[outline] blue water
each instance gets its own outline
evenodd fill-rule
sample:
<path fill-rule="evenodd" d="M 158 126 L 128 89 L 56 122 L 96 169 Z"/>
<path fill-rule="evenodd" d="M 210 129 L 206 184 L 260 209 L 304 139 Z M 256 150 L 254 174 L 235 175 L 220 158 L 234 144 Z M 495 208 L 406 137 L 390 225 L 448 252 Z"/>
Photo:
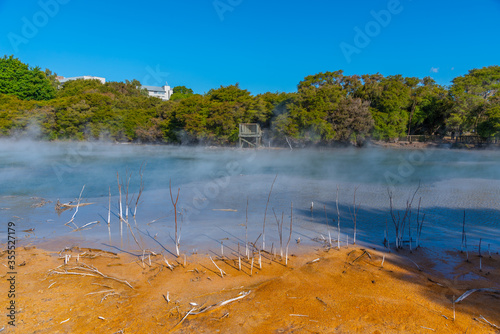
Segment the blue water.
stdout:
<path fill-rule="evenodd" d="M 248 229 L 250 237 L 256 239 L 261 232 L 267 197 L 274 177 L 278 175 L 271 197 L 267 214 L 268 239 L 271 244 L 277 240 L 274 210 L 279 218 L 284 211 L 285 227 L 290 217 L 290 204 L 294 203 L 294 238 L 312 239 L 326 234 L 325 211 L 330 218 L 336 217 L 336 189 L 338 185 L 342 230 L 345 235 L 352 234 L 351 208 L 355 187 L 357 200 L 361 205 L 358 221 L 358 238 L 375 243 L 381 243 L 387 219 L 390 237 L 394 232 L 388 209 L 388 191 L 393 192 L 395 209 L 403 209 L 408 198 L 420 184 L 414 205 L 421 199 L 421 209 L 426 215 L 422 242 L 435 245 L 447 238 L 449 247 L 459 247 L 463 213 L 465 211 L 472 245 L 480 238 L 499 248 L 500 190 L 500 150 L 473 151 L 441 149 L 421 151 L 383 148 L 303 150 L 264 149 L 248 150 L 95 143 L 44 143 L 28 141 L 0 141 L 0 222 L 16 221 L 22 229 L 35 228 L 35 234 L 23 234 L 28 243 L 61 237 L 76 243 L 108 242 L 107 216 L 109 190 L 112 196 L 112 242 L 118 243 L 118 200 L 117 171 L 124 188 L 129 179 L 129 201 L 133 208 L 140 183 L 141 165 L 144 187 L 135 223 L 142 232 L 149 231 L 169 245 L 173 234 L 173 213 L 168 187 L 171 180 L 173 191 L 180 188 L 179 211 L 183 220 L 183 248 L 211 247 L 230 234 L 241 238 L 244 233 L 242 226 L 246 220 L 246 206 L 248 198 Z M 75 220 L 78 227 L 92 221 L 101 222 L 90 230 L 75 232 L 64 224 L 72 218 L 73 210 L 57 215 L 53 207 L 57 200 L 64 202 L 75 201 L 84 185 L 83 201 L 95 204 L 80 208 Z M 40 202 L 41 198 L 53 202 L 40 207 L 31 207 Z M 0 237 L 5 238 L 5 231 L 0 231 Z M 141 241 L 149 245 L 148 237 Z"/>

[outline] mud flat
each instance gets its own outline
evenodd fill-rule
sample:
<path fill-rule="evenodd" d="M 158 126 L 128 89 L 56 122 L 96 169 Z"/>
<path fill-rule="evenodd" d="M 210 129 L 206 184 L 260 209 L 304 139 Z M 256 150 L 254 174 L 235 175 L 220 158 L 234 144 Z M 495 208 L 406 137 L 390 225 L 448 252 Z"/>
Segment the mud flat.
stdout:
<path fill-rule="evenodd" d="M 300 246 L 287 262 L 278 254 L 251 252 L 246 256 L 246 250 L 225 248 L 223 257 L 220 250 L 177 257 L 165 252 L 161 254 L 141 251 L 113 252 L 84 248 L 64 248 L 59 251 L 51 251 L 36 246 L 17 247 L 17 314 L 16 333 L 402 333 L 497 333 L 500 325 L 500 284 L 500 255 L 484 253 L 482 258 L 470 253 L 468 263 L 465 253 L 419 248 L 413 252 L 356 246 L 328 248 L 318 242 L 318 246 Z M 7 268 L 0 265 L 0 291 L 8 291 Z M 470 289 L 491 289 L 474 292 L 460 302 L 452 303 Z M 7 251 L 0 254 L 1 263 L 7 263 Z M 0 327 L 13 332 L 5 322 Z"/>

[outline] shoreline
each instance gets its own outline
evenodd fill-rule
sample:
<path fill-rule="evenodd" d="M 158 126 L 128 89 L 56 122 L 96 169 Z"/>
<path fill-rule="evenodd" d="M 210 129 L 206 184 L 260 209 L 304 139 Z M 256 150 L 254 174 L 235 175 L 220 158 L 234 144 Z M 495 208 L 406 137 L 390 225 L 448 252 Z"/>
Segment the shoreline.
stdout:
<path fill-rule="evenodd" d="M 240 272 L 237 249 L 223 257 L 219 250 L 183 257 L 146 252 L 141 256 L 103 251 L 98 249 L 76 248 L 52 252 L 32 246 L 19 247 L 17 251 L 17 330 L 21 332 L 48 333 L 122 332 L 127 333 L 224 333 L 291 333 L 297 331 L 329 333 L 431 333 L 455 333 L 459 332 L 494 333 L 496 329 L 482 320 L 481 316 L 493 324 L 500 325 L 500 305 L 497 301 L 499 294 L 478 291 L 455 305 L 455 320 L 453 320 L 453 301 L 469 289 L 488 288 L 500 289 L 500 258 L 498 254 L 485 255 L 482 259 L 482 271 L 479 271 L 477 254 L 470 254 L 469 262 L 465 262 L 465 254 L 450 251 L 442 253 L 423 247 L 411 253 L 407 250 L 398 251 L 355 246 L 328 249 L 319 245 L 304 247 L 300 255 L 290 254 L 288 263 L 267 252 L 261 252 L 261 269 L 258 252 L 254 252 L 253 261 L 242 256 Z M 4 278 L 0 284 L 2 291 L 6 291 L 8 282 Z M 2 251 L 0 258 L 6 261 L 6 251 Z M 1 277 L 6 276 L 6 268 L 2 267 Z"/>
<path fill-rule="evenodd" d="M 411 142 L 407 141 L 393 141 L 371 140 L 360 146 L 354 145 L 348 142 L 339 142 L 328 144 L 324 144 L 320 143 L 314 144 L 301 143 L 299 146 L 293 147 L 293 150 L 305 150 L 310 149 L 325 150 L 348 149 L 394 148 L 395 149 L 423 149 L 484 150 L 500 150 L 500 144 L 470 144 L 458 143 L 449 140 L 420 142 L 416 141 Z M 196 148 L 212 150 L 256 150 L 253 148 L 240 148 L 237 143 L 224 145 L 220 145 L 208 143 L 201 143 L 193 144 L 153 142 L 124 142 L 100 140 L 47 140 L 22 137 L 0 137 L 0 141 L 29 142 L 41 143 L 70 144 L 88 144 L 92 145 L 97 144 L 117 146 L 160 146 L 176 148 Z M 291 148 L 285 145 L 277 146 L 271 146 L 261 145 L 257 150 L 283 150 L 287 151 Z"/>

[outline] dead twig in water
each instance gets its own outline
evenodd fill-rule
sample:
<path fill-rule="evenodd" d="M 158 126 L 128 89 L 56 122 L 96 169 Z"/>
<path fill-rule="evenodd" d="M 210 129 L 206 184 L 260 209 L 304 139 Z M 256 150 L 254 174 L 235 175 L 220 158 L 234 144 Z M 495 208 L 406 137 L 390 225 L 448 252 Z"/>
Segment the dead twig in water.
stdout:
<path fill-rule="evenodd" d="M 80 227 L 76 227 L 78 228 L 72 230 L 72 232 L 76 232 L 89 229 L 91 228 L 88 226 L 97 225 L 101 223 L 98 221 L 92 221 L 94 222 L 90 222 Z"/>
<path fill-rule="evenodd" d="M 274 208 L 272 209 L 276 220 L 279 237 L 280 243 L 280 255 L 282 259 L 283 257 L 283 235 L 282 237 L 283 229 L 283 223 L 284 213 L 282 213 L 282 218 L 280 223 L 279 219 L 278 219 L 276 214 Z"/>
<path fill-rule="evenodd" d="M 291 210 L 290 227 L 290 232 L 288 241 L 286 247 L 285 264 L 286 266 L 288 262 L 288 255 L 289 245 L 291 240 L 292 234 L 293 214 L 293 202 L 291 202 Z"/>
<path fill-rule="evenodd" d="M 390 213 L 393 223 L 395 227 L 396 237 L 396 248 L 401 250 L 402 246 L 402 242 L 404 230 L 406 223 L 407 218 L 410 224 L 411 215 L 412 209 L 412 204 L 416 195 L 419 190 L 421 186 L 420 182 L 412 197 L 407 199 L 405 212 L 402 218 L 398 211 L 397 218 L 394 212 L 393 203 L 393 196 L 392 191 L 388 190 L 388 194 L 390 202 Z"/>
<path fill-rule="evenodd" d="M 263 236 L 262 250 L 265 250 L 265 231 L 266 217 L 269 203 L 273 187 L 278 175 L 277 173 L 276 175 L 271 186 L 270 193 L 269 191 L 268 199 L 266 205 L 264 217 L 263 225 L 263 229 L 262 238 Z"/>
<path fill-rule="evenodd" d="M 173 207 L 174 207 L 174 211 L 175 229 L 175 239 L 176 255 L 179 256 L 179 254 L 180 236 L 178 236 L 178 230 L 177 211 L 177 205 L 179 197 L 180 192 L 180 188 L 178 188 L 177 196 L 176 197 L 175 202 L 172 194 L 171 181 L 170 179 L 169 185 L 170 195 Z"/>
<path fill-rule="evenodd" d="M 467 252 L 467 238 L 465 230 L 465 217 L 466 213 L 464 209 L 463 222 L 462 236 L 461 249 L 461 253 L 463 253 L 464 247 Z"/>
<path fill-rule="evenodd" d="M 143 167 L 143 166 L 145 163 L 144 161 L 141 165 L 139 172 L 140 178 L 140 185 L 138 195 L 136 199 L 134 211 L 133 215 L 134 219 L 136 217 L 137 209 L 142 193 L 144 189 L 143 172 L 142 173 Z"/>
<path fill-rule="evenodd" d="M 422 228 L 424 223 L 425 217 L 425 213 L 424 213 L 421 221 L 419 218 L 421 202 L 421 198 L 419 198 L 419 203 L 417 213 L 417 233 L 416 248 L 418 248 L 420 247 L 420 243 Z"/>
<path fill-rule="evenodd" d="M 353 244 L 356 244 L 356 240 L 357 224 L 357 214 L 359 210 L 361 203 L 358 204 L 358 206 L 356 206 L 356 192 L 359 186 L 357 187 L 355 187 L 354 191 L 353 208 L 351 213 L 351 209 L 349 206 L 349 211 L 353 222 L 354 224 L 354 237 Z"/>
<path fill-rule="evenodd" d="M 332 244 L 331 240 L 331 236 L 329 228 L 328 218 L 327 215 L 326 206 L 324 206 L 325 215 L 326 223 L 327 227 L 328 237 L 329 248 L 331 248 Z"/>
<path fill-rule="evenodd" d="M 66 226 L 72 223 L 76 226 L 77 229 L 79 227 L 75 225 L 77 224 L 74 224 L 74 219 L 76 215 L 78 212 L 80 205 L 81 198 L 84 190 L 85 189 L 85 185 L 84 184 L 81 191 L 77 202 L 76 209 L 71 219 L 65 224 Z"/>
<path fill-rule="evenodd" d="M 340 213 L 339 209 L 338 200 L 339 187 L 337 184 L 336 201 L 337 214 L 338 218 L 337 220 L 338 226 L 338 233 L 337 244 L 339 250 L 340 248 Z"/>

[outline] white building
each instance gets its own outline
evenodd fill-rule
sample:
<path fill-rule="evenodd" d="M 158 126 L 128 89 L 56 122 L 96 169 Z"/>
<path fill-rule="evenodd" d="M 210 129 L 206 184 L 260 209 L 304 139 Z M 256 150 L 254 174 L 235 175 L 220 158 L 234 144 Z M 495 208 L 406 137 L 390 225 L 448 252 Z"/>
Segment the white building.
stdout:
<path fill-rule="evenodd" d="M 166 85 L 161 87 L 155 86 L 147 86 L 145 85 L 140 88 L 147 89 L 149 96 L 157 97 L 163 100 L 169 100 L 172 94 L 173 94 L 173 90 L 166 82 Z"/>
<path fill-rule="evenodd" d="M 64 83 L 68 81 L 80 79 L 87 80 L 98 80 L 103 84 L 105 84 L 106 80 L 105 78 L 92 76 L 79 76 L 75 77 L 71 77 L 67 78 L 63 77 L 58 77 L 56 78 L 60 81 L 58 82 Z"/>

